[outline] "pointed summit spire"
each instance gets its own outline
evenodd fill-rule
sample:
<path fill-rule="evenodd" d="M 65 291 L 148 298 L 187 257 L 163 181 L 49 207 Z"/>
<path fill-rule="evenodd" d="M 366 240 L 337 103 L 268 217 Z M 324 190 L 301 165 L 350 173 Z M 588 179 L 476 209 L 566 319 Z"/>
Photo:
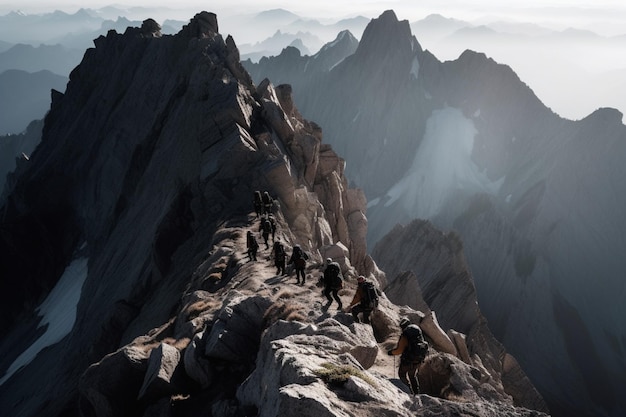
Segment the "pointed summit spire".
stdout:
<path fill-rule="evenodd" d="M 412 56 L 417 51 L 421 52 L 421 47 L 415 38 L 412 36 L 409 22 L 406 20 L 399 21 L 393 10 L 387 10 L 380 15 L 378 19 L 372 19 L 364 31 L 358 48 L 355 55 L 362 57 L 370 57 L 377 60 L 381 59 L 392 59 L 393 57 Z"/>

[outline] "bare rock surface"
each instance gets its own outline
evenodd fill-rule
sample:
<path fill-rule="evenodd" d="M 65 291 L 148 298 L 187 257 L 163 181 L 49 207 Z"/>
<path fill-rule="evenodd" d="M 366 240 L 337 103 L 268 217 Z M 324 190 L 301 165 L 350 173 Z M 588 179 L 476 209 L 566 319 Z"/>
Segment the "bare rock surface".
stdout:
<path fill-rule="evenodd" d="M 20 164 L 2 207 L 2 273 L 10 278 L 1 289 L 12 298 L 2 305 L 2 358 L 7 367 L 32 342 L 23 340 L 22 320 L 35 329 L 39 322 L 34 307 L 59 282 L 66 266 L 79 257 L 87 266 L 77 296 L 75 323 L 59 341 L 48 345 L 0 385 L 0 410 L 15 417 L 76 415 L 98 417 L 134 415 L 221 416 L 332 416 L 481 415 L 542 416 L 541 412 L 517 406 L 515 394 L 503 393 L 501 367 L 495 366 L 491 341 L 473 343 L 477 309 L 459 295 L 460 307 L 446 309 L 425 285 L 420 310 L 395 304 L 383 293 L 370 325 L 356 323 L 351 315 L 327 303 L 316 283 L 328 254 L 341 259 L 346 280 L 339 295 L 346 306 L 356 290 L 356 276 L 364 275 L 381 289 L 396 271 L 384 275 L 366 251 L 366 199 L 361 191 L 350 188 L 344 174 L 344 161 L 325 143 L 319 126 L 302 118 L 291 97 L 292 89 L 266 82 L 256 87 L 238 63 L 234 40 L 221 38 L 214 13 L 201 12 L 175 36 L 158 36 L 158 29 L 152 22 L 98 39 L 71 76 L 66 93 L 57 98 L 45 121 L 42 141 L 28 162 Z M 384 353 L 398 341 L 398 318 L 424 319 L 426 335 L 449 341 L 448 329 L 468 332 L 471 366 L 450 353 L 452 342 L 434 344 L 422 373 L 437 372 L 441 386 L 410 397 L 395 377 L 393 360 Z M 284 275 L 277 275 L 270 244 L 260 246 L 256 260 L 250 260 L 245 246 L 248 231 L 259 238 L 260 221 L 251 204 L 254 190 L 268 191 L 275 201 L 269 207 L 278 228 L 273 239 L 284 243 L 289 253 L 296 243 L 309 255 L 305 283 L 297 284 L 290 264 Z M 513 361 L 505 357 L 509 384 L 524 379 Z M 435 281 L 448 297 L 455 278 L 441 276 Z M 439 323 L 425 307 L 442 310 Z M 444 265 L 449 254 L 441 249 L 438 260 Z M 468 276 L 462 289 L 473 288 Z M 456 271 L 461 263 L 452 263 L 449 271 Z M 7 254 L 29 254 L 27 258 Z"/>

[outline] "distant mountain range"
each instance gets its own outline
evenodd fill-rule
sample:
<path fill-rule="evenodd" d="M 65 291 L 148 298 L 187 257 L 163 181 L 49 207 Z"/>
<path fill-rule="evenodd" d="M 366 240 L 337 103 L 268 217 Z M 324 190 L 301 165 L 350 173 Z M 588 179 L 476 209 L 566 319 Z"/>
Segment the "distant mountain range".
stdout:
<path fill-rule="evenodd" d="M 456 59 L 466 49 L 484 52 L 497 61 L 511 66 L 542 100 L 549 107 L 562 116 L 572 119 L 579 119 L 600 107 L 611 106 L 626 111 L 626 96 L 620 92 L 626 78 L 626 65 L 622 58 L 626 45 L 626 35 L 610 37 L 600 36 L 585 28 L 556 31 L 536 24 L 483 19 L 479 22 L 464 21 L 433 14 L 411 24 L 411 29 L 423 47 L 443 60 Z M 0 17 L 0 53 L 18 43 L 27 44 L 37 47 L 41 44 L 52 45 L 59 44 L 68 49 L 84 50 L 93 46 L 94 39 L 112 29 L 122 33 L 127 26 L 139 26 L 141 21 L 149 17 L 164 16 L 160 23 L 164 34 L 176 33 L 187 21 L 172 19 L 174 11 L 161 8 L 124 8 L 120 6 L 95 9 L 83 8 L 72 14 L 59 11 L 38 15 L 32 15 L 14 12 Z M 349 30 L 358 40 L 370 19 L 362 16 L 325 23 L 280 8 L 257 13 L 241 13 L 221 17 L 221 32 L 234 35 L 242 58 L 257 62 L 264 56 L 276 56 L 287 46 L 296 46 L 304 56 L 315 54 L 323 44 L 331 41 L 343 30 Z M 52 59 L 49 67 L 44 68 L 65 76 L 55 68 L 63 65 Z M 26 69 L 19 66 L 10 69 Z M 12 59 L 4 65 L 11 65 Z"/>

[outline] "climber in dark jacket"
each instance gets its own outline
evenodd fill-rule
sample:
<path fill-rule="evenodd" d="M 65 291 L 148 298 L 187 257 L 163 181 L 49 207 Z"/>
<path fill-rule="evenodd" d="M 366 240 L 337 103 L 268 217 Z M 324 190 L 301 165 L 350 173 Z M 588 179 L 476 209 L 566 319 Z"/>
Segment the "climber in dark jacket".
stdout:
<path fill-rule="evenodd" d="M 326 307 L 330 307 L 334 299 L 338 304 L 338 310 L 342 310 L 342 302 L 337 292 L 343 287 L 342 282 L 340 265 L 336 262 L 333 262 L 331 258 L 326 258 L 326 266 L 323 277 L 324 290 L 323 292 L 328 301 Z"/>
<path fill-rule="evenodd" d="M 283 245 L 279 240 L 274 243 L 274 263 L 277 268 L 276 275 L 286 275 L 285 269 L 286 257 L 287 256 Z"/>
<path fill-rule="evenodd" d="M 388 355 L 401 355 L 398 371 L 399 377 L 402 382 L 407 385 L 413 394 L 416 395 L 420 392 L 419 382 L 416 376 L 420 364 L 423 362 L 428 350 L 428 345 L 424 340 L 422 332 L 418 325 L 411 324 L 408 318 L 403 318 L 400 322 L 402 333 L 395 348 L 388 351 Z"/>
<path fill-rule="evenodd" d="M 370 316 L 378 305 L 378 299 L 380 295 L 379 290 L 374 287 L 372 283 L 368 282 L 362 275 L 357 278 L 357 288 L 351 302 L 348 307 L 357 323 L 360 322 L 359 314 L 362 314 L 363 319 L 363 323 L 370 324 Z M 367 288 L 373 288 L 375 293 L 370 293 Z"/>
<path fill-rule="evenodd" d="M 255 237 L 252 232 L 253 231 L 248 231 L 247 234 L 247 251 L 249 258 L 250 261 L 256 261 L 257 259 L 257 252 L 259 245 Z"/>
<path fill-rule="evenodd" d="M 306 260 L 308 259 L 308 255 L 303 251 L 299 244 L 293 247 L 293 252 L 291 257 L 288 263 L 293 264 L 296 272 L 297 284 L 304 285 L 306 280 L 305 274 Z M 300 281 L 300 277 L 302 277 L 302 282 Z"/>

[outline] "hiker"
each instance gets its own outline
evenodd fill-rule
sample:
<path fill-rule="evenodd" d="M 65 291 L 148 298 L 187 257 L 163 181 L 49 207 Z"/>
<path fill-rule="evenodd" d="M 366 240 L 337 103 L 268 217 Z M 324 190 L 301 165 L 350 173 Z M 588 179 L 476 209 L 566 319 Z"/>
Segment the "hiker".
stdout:
<path fill-rule="evenodd" d="M 257 252 L 259 245 L 257 241 L 255 236 L 253 235 L 252 231 L 248 231 L 247 234 L 247 252 L 249 257 L 249 261 L 257 261 Z"/>
<path fill-rule="evenodd" d="M 274 263 L 277 268 L 276 275 L 286 275 L 285 266 L 286 259 L 286 255 L 283 244 L 279 241 L 274 243 Z"/>
<path fill-rule="evenodd" d="M 263 214 L 267 214 L 271 213 L 272 206 L 273 204 L 273 200 L 271 196 L 269 195 L 268 191 L 264 191 L 262 198 L 263 204 Z"/>
<path fill-rule="evenodd" d="M 358 315 L 362 313 L 363 319 L 363 323 L 370 324 L 370 315 L 374 309 L 378 307 L 379 292 L 374 285 L 374 284 L 368 281 L 362 275 L 357 278 L 357 289 L 354 295 L 353 299 L 348 307 L 357 323 L 361 322 Z"/>
<path fill-rule="evenodd" d="M 269 249 L 268 240 L 269 236 L 271 232 L 271 224 L 267 217 L 263 216 L 261 220 L 259 231 L 261 233 L 264 240 L 265 246 L 266 244 L 266 249 Z"/>
<path fill-rule="evenodd" d="M 254 195 L 253 204 L 256 215 L 256 218 L 258 218 L 262 215 L 263 209 L 263 205 L 262 196 L 260 191 L 254 191 Z"/>
<path fill-rule="evenodd" d="M 333 297 L 338 302 L 338 310 L 342 310 L 342 301 L 338 295 L 338 291 L 343 288 L 343 278 L 340 266 L 337 262 L 333 262 L 332 258 L 326 258 L 326 267 L 324 271 L 323 278 L 324 288 L 323 293 L 328 301 L 325 308 L 329 308 L 333 301 Z"/>
<path fill-rule="evenodd" d="M 308 255 L 303 251 L 299 245 L 294 245 L 292 255 L 289 261 L 289 264 L 293 264 L 296 271 L 297 284 L 304 285 L 305 283 L 305 274 L 306 260 L 308 259 Z M 302 282 L 300 282 L 300 275 L 302 278 Z"/>
<path fill-rule="evenodd" d="M 276 223 L 276 221 L 273 215 L 274 214 L 268 214 L 268 219 L 270 223 L 271 228 L 271 232 L 272 242 L 275 242 Z"/>
<path fill-rule="evenodd" d="M 395 349 L 388 350 L 388 355 L 401 355 L 398 371 L 400 380 L 410 388 L 412 395 L 416 395 L 420 393 L 419 382 L 416 376 L 419 366 L 424 360 L 428 351 L 428 343 L 424 340 L 422 332 L 419 326 L 412 324 L 408 318 L 402 318 L 400 322 L 402 333 Z"/>

